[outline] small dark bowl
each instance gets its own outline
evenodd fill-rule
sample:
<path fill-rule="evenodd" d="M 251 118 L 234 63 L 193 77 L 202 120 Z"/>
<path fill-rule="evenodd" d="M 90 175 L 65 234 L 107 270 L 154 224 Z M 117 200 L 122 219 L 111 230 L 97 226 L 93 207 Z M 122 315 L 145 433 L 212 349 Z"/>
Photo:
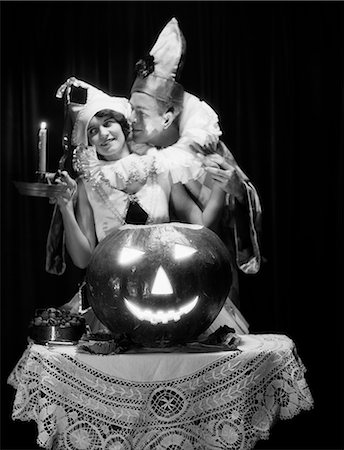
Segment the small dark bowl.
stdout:
<path fill-rule="evenodd" d="M 81 322 L 81 324 L 73 326 L 68 327 L 52 326 L 41 326 L 29 325 L 29 336 L 35 343 L 42 344 L 58 342 L 77 343 L 85 332 L 86 331 L 85 324 Z"/>

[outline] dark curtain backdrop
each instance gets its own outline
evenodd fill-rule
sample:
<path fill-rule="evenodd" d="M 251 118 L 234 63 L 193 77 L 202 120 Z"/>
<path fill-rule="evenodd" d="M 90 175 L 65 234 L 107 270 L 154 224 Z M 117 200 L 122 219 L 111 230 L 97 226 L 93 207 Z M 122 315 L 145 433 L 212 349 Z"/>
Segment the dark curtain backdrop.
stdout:
<path fill-rule="evenodd" d="M 158 33 L 172 16 L 177 17 L 187 42 L 187 54 L 181 80 L 187 90 L 205 99 L 219 114 L 223 131 L 223 139 L 232 149 L 239 163 L 254 183 L 262 200 L 264 215 L 261 245 L 264 263 L 260 273 L 254 276 L 241 276 L 241 309 L 251 325 L 252 332 L 286 334 L 293 339 L 308 370 L 307 378 L 315 400 L 315 409 L 274 426 L 270 441 L 257 443 L 257 448 L 274 449 L 338 449 L 344 447 L 342 406 L 343 400 L 341 364 L 343 356 L 342 322 L 343 282 L 343 115 L 344 6 L 342 2 L 221 2 L 211 1 L 173 2 L 62 2 L 1 2 L 1 284 L 2 290 L 1 307 L 2 449 L 35 449 L 36 425 L 10 420 L 14 390 L 5 384 L 7 377 L 27 345 L 27 326 L 36 308 L 62 305 L 73 295 L 83 274 L 69 263 L 65 275 L 58 277 L 45 273 L 45 246 L 52 208 L 46 199 L 20 196 L 12 181 L 34 181 L 37 167 L 37 137 L 40 121 L 48 123 L 48 170 L 55 171 L 62 151 L 63 104 L 55 96 L 56 89 L 70 75 L 85 80 L 112 94 L 127 96 L 132 82 L 134 63 L 150 49 Z"/>

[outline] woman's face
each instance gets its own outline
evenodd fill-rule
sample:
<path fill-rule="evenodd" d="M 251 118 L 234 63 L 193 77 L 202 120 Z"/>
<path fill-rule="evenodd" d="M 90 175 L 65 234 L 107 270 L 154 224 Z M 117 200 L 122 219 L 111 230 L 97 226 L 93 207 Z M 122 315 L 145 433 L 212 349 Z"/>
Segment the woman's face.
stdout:
<path fill-rule="evenodd" d="M 128 148 L 125 144 L 125 137 L 119 123 L 110 115 L 106 115 L 102 117 L 93 116 L 88 126 L 87 133 L 90 144 L 95 146 L 97 152 L 107 160 L 117 160 L 129 154 Z"/>

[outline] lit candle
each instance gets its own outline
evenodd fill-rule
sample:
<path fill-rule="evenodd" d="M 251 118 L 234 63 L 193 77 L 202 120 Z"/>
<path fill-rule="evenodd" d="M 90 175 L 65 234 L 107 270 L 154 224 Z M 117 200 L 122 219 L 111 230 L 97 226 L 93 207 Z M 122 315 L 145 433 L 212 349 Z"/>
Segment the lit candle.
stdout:
<path fill-rule="evenodd" d="M 39 150 L 39 161 L 38 170 L 41 174 L 46 172 L 46 155 L 47 135 L 47 126 L 46 122 L 42 122 L 40 125 L 39 136 L 39 142 L 38 146 Z"/>

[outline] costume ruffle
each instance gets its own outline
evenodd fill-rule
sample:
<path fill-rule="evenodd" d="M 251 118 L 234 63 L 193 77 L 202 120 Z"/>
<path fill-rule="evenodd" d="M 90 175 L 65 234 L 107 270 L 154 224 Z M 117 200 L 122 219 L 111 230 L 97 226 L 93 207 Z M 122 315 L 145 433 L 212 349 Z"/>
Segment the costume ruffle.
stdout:
<path fill-rule="evenodd" d="M 105 182 L 109 187 L 124 190 L 128 184 L 134 181 L 144 183 L 149 176 L 154 173 L 158 175 L 165 172 L 169 172 L 173 183 L 185 183 L 200 178 L 205 172 L 200 161 L 195 156 L 176 146 L 166 148 L 159 150 L 155 148 L 149 148 L 145 155 L 140 155 L 133 153 L 117 161 L 107 161 L 99 160 L 96 152 L 95 147 L 78 146 L 74 151 L 73 162 L 75 170 L 88 181 L 98 182 Z"/>
<path fill-rule="evenodd" d="M 157 150 L 155 147 L 148 150 L 147 154 L 152 155 L 154 154 L 160 166 L 165 167 L 165 170 L 168 170 L 171 176 L 173 184 L 180 183 L 185 184 L 193 180 L 197 180 L 205 174 L 205 171 L 200 160 L 193 154 L 186 151 L 183 143 L 179 143 L 172 146 Z"/>
<path fill-rule="evenodd" d="M 190 139 L 190 141 L 195 142 L 200 145 L 203 146 L 211 144 L 216 144 L 222 134 L 219 124 L 218 116 L 212 108 L 208 104 L 189 93 L 185 92 L 184 95 L 183 111 L 181 115 L 179 129 L 180 137 Z"/>
<path fill-rule="evenodd" d="M 78 146 L 74 151 L 73 162 L 75 170 L 84 178 L 88 181 L 98 182 L 102 182 L 115 189 L 124 190 L 128 184 L 134 181 L 145 182 L 150 174 L 155 173 L 161 173 L 167 169 L 156 161 L 154 155 L 144 155 L 140 156 L 136 154 L 131 154 L 119 160 L 113 161 L 106 161 L 98 159 L 97 153 L 95 147 Z"/>

